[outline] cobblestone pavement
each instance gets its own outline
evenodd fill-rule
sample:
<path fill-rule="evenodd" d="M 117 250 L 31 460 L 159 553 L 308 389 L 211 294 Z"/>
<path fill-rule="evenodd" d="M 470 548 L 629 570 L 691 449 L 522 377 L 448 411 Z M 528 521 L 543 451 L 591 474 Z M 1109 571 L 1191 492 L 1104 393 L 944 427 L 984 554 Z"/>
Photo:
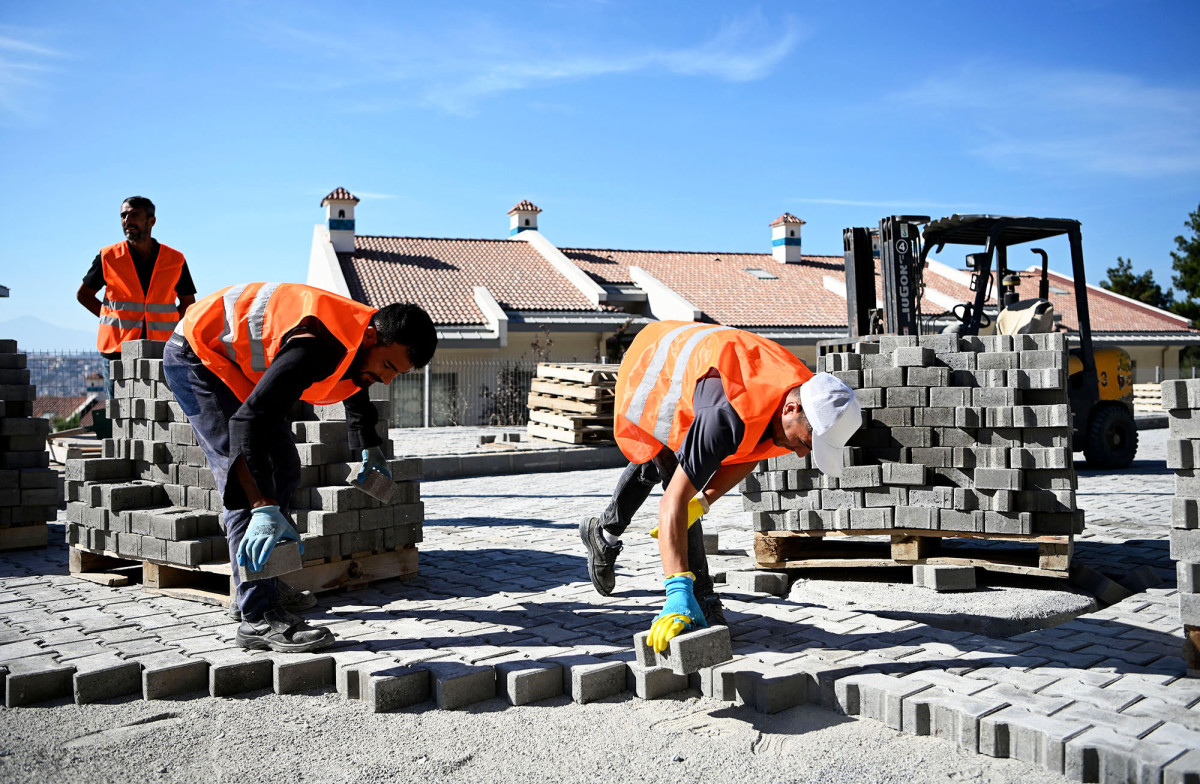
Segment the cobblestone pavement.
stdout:
<path fill-rule="evenodd" d="M 268 689 L 281 693 L 331 686 L 379 711 L 422 702 L 453 709 L 499 695 L 518 705 L 566 692 L 581 703 L 629 690 L 646 699 L 693 687 L 716 699 L 745 703 L 767 714 L 806 702 L 879 721 L 905 733 L 937 736 L 984 755 L 1017 758 L 1078 781 L 1195 781 L 1200 772 L 1200 680 L 1187 678 L 1166 541 L 1173 479 L 1161 463 L 1166 431 L 1144 431 L 1141 460 L 1120 476 L 1080 471 L 1079 498 L 1088 514 L 1088 531 L 1077 540 L 1077 560 L 1117 579 L 1149 564 L 1166 582 L 1056 627 L 1001 640 L 937 629 L 910 619 L 828 608 L 720 587 L 734 638 L 735 660 L 686 679 L 633 662 L 631 635 L 648 627 L 662 600 L 656 543 L 645 534 L 654 523 L 658 496 L 652 496 L 627 532 L 615 596 L 601 598 L 591 587 L 576 530 L 578 519 L 601 511 L 620 471 L 616 469 L 445 480 L 422 484 L 427 516 L 418 579 L 323 597 L 314 616 L 341 638 L 336 648 L 311 656 L 239 652 L 231 643 L 236 626 L 217 608 L 144 592 L 137 586 L 106 588 L 67 576 L 65 546 L 0 556 L 0 666 L 5 666 L 9 706 L 66 698 L 84 702 L 128 695 L 163 696 L 200 690 L 218 696 Z M 748 519 L 735 495 L 718 501 L 704 524 L 720 534 L 722 554 L 713 557 L 713 571 L 750 569 Z"/>

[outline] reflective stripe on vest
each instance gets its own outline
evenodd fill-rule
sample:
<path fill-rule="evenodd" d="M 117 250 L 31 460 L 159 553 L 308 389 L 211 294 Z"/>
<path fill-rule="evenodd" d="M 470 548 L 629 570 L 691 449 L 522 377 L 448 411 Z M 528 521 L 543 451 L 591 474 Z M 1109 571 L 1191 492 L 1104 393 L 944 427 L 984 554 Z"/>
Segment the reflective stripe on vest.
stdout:
<path fill-rule="evenodd" d="M 680 326 L 667 333 L 658 343 L 653 356 L 637 386 L 623 415 L 628 421 L 637 426 L 645 412 L 645 406 L 649 396 L 665 367 L 672 348 L 682 339 L 683 343 L 670 371 L 670 384 L 659 405 L 654 430 L 654 437 L 664 444 L 668 441 L 674 417 L 683 389 L 683 379 L 689 359 L 700 341 L 708 336 L 732 328 L 724 326 L 715 326 L 696 330 L 697 325 L 693 323 Z M 683 339 L 683 333 L 694 330 L 692 334 Z"/>
<path fill-rule="evenodd" d="M 264 372 L 267 366 L 263 338 L 263 328 L 267 307 L 270 299 L 279 283 L 264 283 L 256 294 L 247 315 L 248 342 L 250 351 L 251 370 L 255 372 Z M 235 309 L 235 304 L 248 284 L 240 284 L 231 288 L 223 295 L 224 321 L 223 331 L 219 339 L 225 348 L 225 353 L 231 361 L 236 361 L 236 354 L 233 344 L 233 335 L 234 325 L 231 321 L 231 315 Z"/>

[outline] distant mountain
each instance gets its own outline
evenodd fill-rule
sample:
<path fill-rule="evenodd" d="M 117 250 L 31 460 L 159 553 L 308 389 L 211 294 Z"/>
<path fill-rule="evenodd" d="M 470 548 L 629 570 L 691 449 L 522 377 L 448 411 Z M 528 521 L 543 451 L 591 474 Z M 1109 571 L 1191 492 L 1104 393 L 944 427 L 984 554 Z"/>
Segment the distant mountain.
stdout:
<path fill-rule="evenodd" d="M 20 316 L 4 321 L 0 321 L 0 339 L 16 339 L 20 351 L 96 351 L 96 331 L 67 328 L 55 325 L 33 316 Z"/>

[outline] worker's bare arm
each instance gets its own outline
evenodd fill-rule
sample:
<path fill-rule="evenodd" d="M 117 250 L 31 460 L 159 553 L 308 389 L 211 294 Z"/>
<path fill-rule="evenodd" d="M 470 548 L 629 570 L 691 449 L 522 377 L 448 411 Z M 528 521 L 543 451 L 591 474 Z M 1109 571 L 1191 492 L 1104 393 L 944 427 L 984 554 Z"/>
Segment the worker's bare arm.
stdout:
<path fill-rule="evenodd" d="M 714 502 L 736 486 L 758 466 L 757 460 L 752 462 L 721 466 L 706 485 L 703 491 L 704 498 L 710 504 Z"/>
<path fill-rule="evenodd" d="M 90 288 L 85 284 L 81 284 L 77 292 L 77 301 L 95 316 L 99 317 L 101 313 L 101 303 L 97 296 L 98 290 Z"/>
<path fill-rule="evenodd" d="M 659 542 L 660 554 L 665 576 L 689 571 L 687 556 L 688 504 L 697 491 L 684 471 L 676 470 L 660 502 L 659 519 Z"/>

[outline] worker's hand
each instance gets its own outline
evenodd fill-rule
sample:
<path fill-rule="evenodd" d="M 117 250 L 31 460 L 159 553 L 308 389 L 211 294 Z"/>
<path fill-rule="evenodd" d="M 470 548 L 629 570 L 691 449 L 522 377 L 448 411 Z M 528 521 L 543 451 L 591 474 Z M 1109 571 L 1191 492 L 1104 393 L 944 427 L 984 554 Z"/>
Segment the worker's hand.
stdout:
<path fill-rule="evenodd" d="M 251 571 L 262 571 L 266 564 L 275 546 L 282 540 L 301 541 L 298 533 L 276 504 L 253 508 L 250 524 L 238 547 L 237 562 Z M 303 553 L 303 544 L 301 543 L 299 552 Z"/>
<path fill-rule="evenodd" d="M 710 506 L 703 494 L 699 494 L 691 499 L 688 504 L 688 529 L 705 514 L 709 512 Z M 652 538 L 658 538 L 660 528 L 656 526 L 649 531 Z"/>
<path fill-rule="evenodd" d="M 378 471 L 390 479 L 392 475 L 386 458 L 381 447 L 376 446 L 362 450 L 362 463 L 355 478 L 355 482 L 360 484 L 365 481 L 368 471 L 373 470 Z"/>
<path fill-rule="evenodd" d="M 660 654 L 667 649 L 669 641 L 679 634 L 692 628 L 704 628 L 708 625 L 693 593 L 694 576 L 690 571 L 680 574 L 672 575 L 665 580 L 666 601 L 662 610 L 651 626 L 647 644 Z"/>

